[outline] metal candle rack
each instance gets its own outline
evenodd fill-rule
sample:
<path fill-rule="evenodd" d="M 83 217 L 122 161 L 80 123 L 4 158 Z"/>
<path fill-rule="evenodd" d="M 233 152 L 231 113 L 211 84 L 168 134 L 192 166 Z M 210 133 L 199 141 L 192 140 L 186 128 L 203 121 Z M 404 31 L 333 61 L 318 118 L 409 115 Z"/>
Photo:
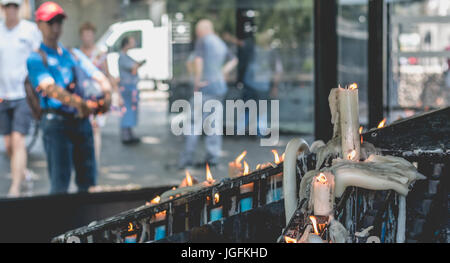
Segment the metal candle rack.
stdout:
<path fill-rule="evenodd" d="M 142 242 L 157 241 L 163 237 L 157 235 L 156 228 L 164 226 L 166 231 L 164 237 L 179 233 L 222 219 L 259 207 L 275 202 L 280 200 L 282 191 L 279 177 L 283 169 L 283 163 L 252 172 L 248 175 L 230 179 L 224 179 L 217 184 L 200 190 L 196 192 L 173 198 L 151 206 L 145 205 L 110 218 L 89 224 L 90 225 L 73 230 L 54 238 L 51 242 L 125 242 L 124 237 L 129 236 L 128 227 L 130 223 L 135 227 L 133 234 L 137 235 L 136 242 Z M 246 207 L 242 210 L 242 200 L 251 198 L 251 207 Z M 241 194 L 241 186 L 245 187 L 253 183 L 253 191 L 246 191 Z M 155 216 L 159 213 L 163 213 L 166 213 L 164 219 L 156 221 Z M 220 218 L 216 217 L 212 212 L 219 208 L 222 209 Z M 219 201 L 215 202 L 215 194 L 219 194 Z M 311 166 L 314 162 L 311 155 L 309 162 Z M 299 160 L 299 165 L 304 166 L 303 161 Z M 266 196 L 272 196 L 269 200 Z"/>
<path fill-rule="evenodd" d="M 128 236 L 128 241 L 142 242 L 165 241 L 187 242 L 192 240 L 184 234 L 210 226 L 217 232 L 235 237 L 229 241 L 255 240 L 263 242 L 260 237 L 252 239 L 242 238 L 242 232 L 250 230 L 233 227 L 228 229 L 231 233 L 224 233 L 224 224 L 253 220 L 251 224 L 260 224 L 270 229 L 263 233 L 273 236 L 297 236 L 305 230 L 301 228 L 307 218 L 298 210 L 288 225 L 284 227 L 284 206 L 281 200 L 282 183 L 279 179 L 283 169 L 283 163 L 253 172 L 248 175 L 235 178 L 222 180 L 219 184 L 151 206 L 145 205 L 110 218 L 96 222 L 84 227 L 73 230 L 54 238 L 52 242 L 124 242 Z M 397 122 L 383 128 L 370 131 L 362 135 L 364 140 L 372 143 L 385 154 L 402 157 L 416 164 L 420 173 L 426 176 L 428 180 L 418 181 L 408 195 L 407 202 L 406 242 L 440 242 L 450 238 L 449 198 L 448 193 L 450 178 L 450 120 L 450 107 Z M 395 242 L 393 235 L 396 225 L 395 217 L 397 212 L 396 193 L 392 191 L 372 191 L 350 187 L 336 203 L 335 218 L 342 223 L 350 233 L 350 242 L 374 242 L 364 237 L 358 237 L 355 233 L 369 226 L 375 226 L 371 235 L 376 235 L 380 242 Z M 315 168 L 316 155 L 312 153 L 300 157 L 297 163 L 297 187 L 305 172 Z M 241 193 L 241 187 L 253 183 L 253 190 Z M 251 208 L 248 201 L 244 202 L 246 212 L 242 210 L 242 199 L 251 198 Z M 252 235 L 260 234 L 262 229 L 258 228 Z M 128 231 L 129 223 L 133 224 L 133 231 Z M 219 201 L 214 200 L 215 194 L 219 194 Z M 259 216 L 261 213 L 272 217 Z M 159 220 L 154 219 L 159 214 Z"/>

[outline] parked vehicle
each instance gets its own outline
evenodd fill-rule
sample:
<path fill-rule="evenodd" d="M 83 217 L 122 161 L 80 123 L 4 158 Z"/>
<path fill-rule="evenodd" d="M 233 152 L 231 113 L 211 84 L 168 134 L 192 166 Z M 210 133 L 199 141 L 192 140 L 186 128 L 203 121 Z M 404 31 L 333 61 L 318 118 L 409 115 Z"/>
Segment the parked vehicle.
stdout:
<path fill-rule="evenodd" d="M 170 23 L 167 18 L 161 27 L 155 27 L 152 21 L 148 20 L 139 20 L 120 22 L 111 25 L 107 31 L 103 35 L 96 44 L 101 50 L 108 53 L 107 58 L 107 62 L 110 73 L 114 77 L 119 77 L 118 62 L 121 42 L 124 37 L 133 36 L 136 40 L 136 48 L 129 50 L 129 55 L 137 61 L 141 61 L 146 60 L 146 63 L 137 71 L 141 80 L 167 81 L 172 78 L 172 49 Z"/>

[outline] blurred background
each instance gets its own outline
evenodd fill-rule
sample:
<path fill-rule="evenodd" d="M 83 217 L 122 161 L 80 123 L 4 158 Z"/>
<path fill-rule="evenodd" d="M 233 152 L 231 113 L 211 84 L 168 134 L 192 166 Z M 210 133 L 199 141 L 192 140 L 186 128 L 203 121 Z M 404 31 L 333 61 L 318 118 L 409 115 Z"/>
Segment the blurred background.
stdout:
<path fill-rule="evenodd" d="M 193 92 L 186 63 L 194 47 L 195 39 L 194 24 L 204 17 L 212 20 L 217 33 L 239 60 L 238 66 L 227 80 L 228 88 L 227 99 L 241 99 L 243 95 L 243 83 L 249 55 L 249 43 L 263 45 L 275 58 L 280 78 L 277 91 L 272 98 L 280 100 L 280 143 L 275 147 L 259 147 L 259 141 L 252 137 L 225 136 L 221 165 L 213 169 L 213 177 L 226 177 L 227 164 L 244 150 L 248 150 L 247 160 L 253 168 L 258 163 L 273 160 L 272 149 L 276 149 L 281 154 L 288 141 L 300 134 L 310 142 L 314 141 L 315 113 L 314 0 L 101 0 L 57 0 L 68 15 L 61 41 L 66 47 L 78 47 L 80 43 L 78 31 L 81 24 L 91 21 L 96 27 L 97 46 L 108 53 L 107 61 L 112 74 L 117 74 L 117 59 L 121 41 L 124 37 L 133 36 L 137 41 L 136 49 L 130 50 L 130 55 L 138 60 L 147 59 L 147 65 L 139 70 L 141 95 L 140 124 L 137 129 L 143 143 L 132 148 L 124 147 L 119 142 L 119 112 L 112 112 L 103 131 L 103 145 L 99 181 L 100 185 L 129 185 L 137 187 L 177 184 L 183 177 L 183 172 L 174 169 L 184 138 L 173 136 L 170 131 L 170 121 L 174 116 L 169 111 L 172 102 L 178 99 L 189 99 Z M 389 122 L 423 112 L 450 105 L 450 80 L 446 79 L 449 73 L 450 59 L 450 0 L 386 0 L 383 16 L 385 24 L 383 66 L 386 73 L 383 82 L 383 110 Z M 368 128 L 368 92 L 369 0 L 338 0 L 336 27 L 338 46 L 338 61 L 336 66 L 338 83 L 345 85 L 356 82 L 359 87 L 360 123 Z M 33 132 L 28 140 L 36 140 L 30 151 L 29 167 L 35 174 L 32 195 L 48 193 L 45 156 L 40 137 L 34 138 Z M 0 196 L 5 195 L 9 186 L 9 164 L 5 154 L 0 154 Z M 35 8 L 45 1 L 37 0 L 25 0 L 21 12 L 23 17 L 32 20 Z M 204 170 L 192 171 L 199 178 L 203 178 Z M 5 152 L 1 141 L 0 152 Z M 198 156 L 205 154 L 199 150 Z"/>

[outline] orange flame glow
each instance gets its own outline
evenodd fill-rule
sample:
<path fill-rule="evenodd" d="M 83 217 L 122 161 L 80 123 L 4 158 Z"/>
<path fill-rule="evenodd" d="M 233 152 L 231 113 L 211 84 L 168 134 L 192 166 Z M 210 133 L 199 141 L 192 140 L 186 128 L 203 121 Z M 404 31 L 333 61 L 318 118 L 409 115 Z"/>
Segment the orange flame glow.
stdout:
<path fill-rule="evenodd" d="M 281 161 L 284 161 L 285 159 L 285 153 L 283 153 L 281 157 Z"/>
<path fill-rule="evenodd" d="M 360 137 L 360 141 L 362 145 L 363 143 L 363 135 L 362 137 L 363 128 L 364 127 L 360 126 L 359 131 Z"/>
<path fill-rule="evenodd" d="M 311 216 L 309 217 L 313 225 L 314 233 L 317 235 L 319 235 L 319 232 L 318 231 L 316 218 L 313 216 Z"/>
<path fill-rule="evenodd" d="M 379 124 L 377 128 L 383 128 L 385 126 L 386 122 L 387 119 L 385 117 Z"/>
<path fill-rule="evenodd" d="M 130 232 L 134 231 L 133 224 L 130 222 L 128 226 L 128 232 Z"/>
<path fill-rule="evenodd" d="M 358 85 L 355 83 L 354 83 L 349 86 L 349 90 L 354 90 L 358 88 Z"/>
<path fill-rule="evenodd" d="M 261 168 L 261 164 L 258 164 L 255 169 L 255 170 L 259 170 Z"/>
<path fill-rule="evenodd" d="M 186 182 L 187 186 L 192 186 L 193 184 L 193 180 L 191 176 L 188 171 L 189 170 L 185 170 Z"/>
<path fill-rule="evenodd" d="M 353 160 L 351 159 L 355 158 L 356 154 L 356 152 L 357 151 L 353 150 L 347 155 L 347 159 L 349 160 Z"/>
<path fill-rule="evenodd" d="M 219 193 L 215 193 L 214 198 L 214 202 L 215 204 L 219 203 L 220 199 L 220 197 Z"/>
<path fill-rule="evenodd" d="M 324 184 L 328 183 L 327 182 L 327 178 L 324 173 L 320 173 L 319 176 L 316 177 L 316 180 L 321 183 Z"/>
<path fill-rule="evenodd" d="M 247 153 L 248 152 L 244 150 L 235 160 L 235 164 L 238 165 L 240 165 L 241 162 L 244 157 L 245 157 Z"/>
<path fill-rule="evenodd" d="M 279 164 L 281 162 L 277 151 L 276 150 L 272 150 L 272 152 L 274 156 L 274 160 L 276 164 Z"/>
<path fill-rule="evenodd" d="M 284 236 L 285 242 L 288 243 L 297 243 L 297 240 L 293 238 L 286 236 Z"/>
<path fill-rule="evenodd" d="M 152 204 L 156 204 L 160 203 L 161 198 L 159 197 L 161 196 L 157 196 L 149 202 Z"/>
<path fill-rule="evenodd" d="M 247 162 L 245 160 L 244 162 L 244 173 L 243 174 L 244 176 L 249 174 L 249 166 Z"/>
<path fill-rule="evenodd" d="M 206 167 L 206 179 L 209 183 L 213 183 L 214 181 L 214 180 L 211 173 L 210 168 L 207 162 Z"/>

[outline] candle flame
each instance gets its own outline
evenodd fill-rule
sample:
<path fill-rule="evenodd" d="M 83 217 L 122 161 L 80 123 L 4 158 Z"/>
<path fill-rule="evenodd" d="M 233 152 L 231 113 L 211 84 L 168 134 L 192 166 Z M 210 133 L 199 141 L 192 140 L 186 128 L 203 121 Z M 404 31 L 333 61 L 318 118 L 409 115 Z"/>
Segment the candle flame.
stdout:
<path fill-rule="evenodd" d="M 284 236 L 285 242 L 288 243 L 297 243 L 297 240 L 293 238 L 286 236 Z"/>
<path fill-rule="evenodd" d="M 360 126 L 359 131 L 360 137 L 360 141 L 362 145 L 363 143 L 363 135 L 362 137 L 363 128 L 364 127 Z"/>
<path fill-rule="evenodd" d="M 350 160 L 354 159 L 356 155 L 356 151 L 354 150 L 353 150 L 347 155 L 347 159 Z"/>
<path fill-rule="evenodd" d="M 206 179 L 209 183 L 213 183 L 214 181 L 214 180 L 211 173 L 210 168 L 208 162 L 206 165 Z"/>
<path fill-rule="evenodd" d="M 133 224 L 130 222 L 128 226 L 128 232 L 130 232 L 134 231 Z"/>
<path fill-rule="evenodd" d="M 245 149 L 235 160 L 235 164 L 238 165 L 241 163 L 242 159 L 246 156 L 247 152 Z"/>
<path fill-rule="evenodd" d="M 272 151 L 272 152 L 274 156 L 274 160 L 276 164 L 279 164 L 281 162 L 277 151 L 275 149 L 273 150 Z"/>
<path fill-rule="evenodd" d="M 359 86 L 355 83 L 353 83 L 349 86 L 349 90 L 356 90 L 358 87 Z"/>
<path fill-rule="evenodd" d="M 319 235 L 319 232 L 318 231 L 316 218 L 313 216 L 311 216 L 309 217 L 313 225 L 314 231 L 315 234 L 318 235 Z"/>
<path fill-rule="evenodd" d="M 161 198 L 159 197 L 161 196 L 157 196 L 149 202 L 152 204 L 156 204 L 160 203 Z"/>
<path fill-rule="evenodd" d="M 324 184 L 328 183 L 327 182 L 327 178 L 324 173 L 320 173 L 319 176 L 316 177 L 316 180 L 321 183 Z"/>
<path fill-rule="evenodd" d="M 281 161 L 284 161 L 285 159 L 285 153 L 283 153 L 281 157 Z"/>
<path fill-rule="evenodd" d="M 192 186 L 193 184 L 193 180 L 191 176 L 192 175 L 190 175 L 188 170 L 185 170 L 186 182 L 187 186 Z"/>
<path fill-rule="evenodd" d="M 214 198 L 214 202 L 215 204 L 219 203 L 220 199 L 220 197 L 219 193 L 215 193 Z"/>
<path fill-rule="evenodd" d="M 245 160 L 244 162 L 244 173 L 243 174 L 244 176 L 249 174 L 249 166 L 247 162 Z"/>
<path fill-rule="evenodd" d="M 161 218 L 166 216 L 166 210 L 159 212 L 154 215 L 154 218 Z"/>
<path fill-rule="evenodd" d="M 255 169 L 255 170 L 259 170 L 261 168 L 261 164 L 258 164 Z"/>
<path fill-rule="evenodd" d="M 385 117 L 379 124 L 377 128 L 383 128 L 385 126 L 386 122 L 387 119 Z"/>

